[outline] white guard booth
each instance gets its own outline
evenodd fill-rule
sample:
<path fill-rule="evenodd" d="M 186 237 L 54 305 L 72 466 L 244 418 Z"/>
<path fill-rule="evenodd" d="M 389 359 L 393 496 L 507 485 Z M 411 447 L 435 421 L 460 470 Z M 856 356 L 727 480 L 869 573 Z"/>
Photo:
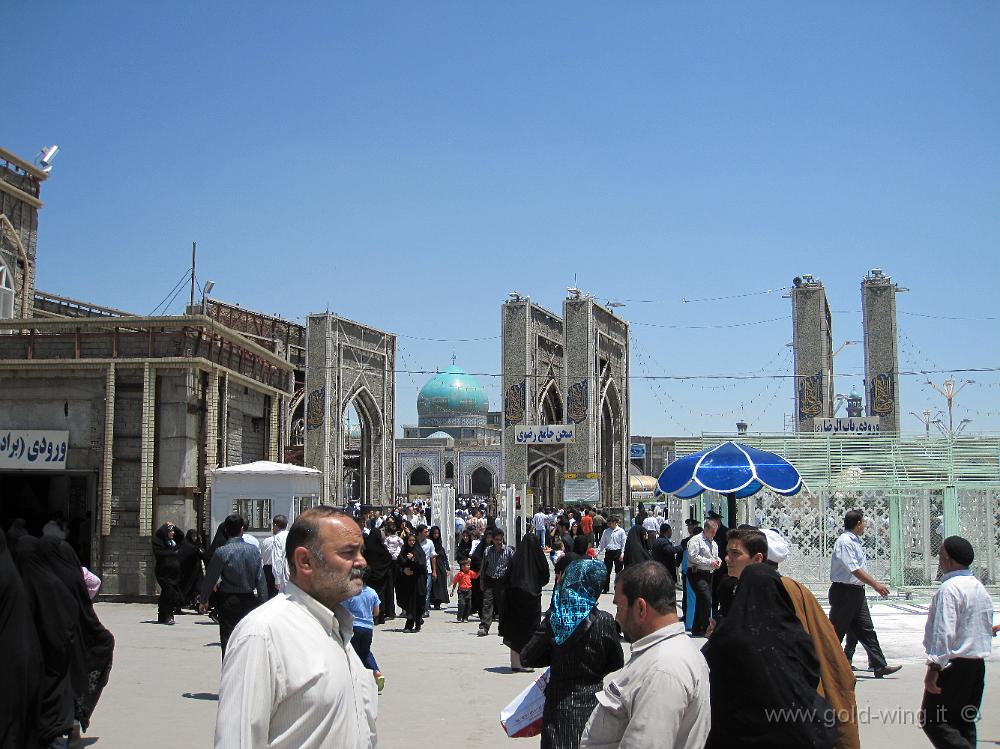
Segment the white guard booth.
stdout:
<path fill-rule="evenodd" d="M 259 461 L 251 463 L 214 469 L 211 496 L 211 539 L 227 516 L 234 513 L 241 515 L 247 522 L 246 532 L 262 540 L 271 534 L 271 518 L 276 515 L 287 515 L 290 525 L 298 514 L 321 503 L 322 481 L 321 470 L 267 461 Z"/>

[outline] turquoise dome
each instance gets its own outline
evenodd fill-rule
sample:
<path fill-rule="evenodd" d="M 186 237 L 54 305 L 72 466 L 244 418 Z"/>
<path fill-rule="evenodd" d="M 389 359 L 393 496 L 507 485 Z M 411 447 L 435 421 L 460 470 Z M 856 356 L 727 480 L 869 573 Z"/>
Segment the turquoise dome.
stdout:
<path fill-rule="evenodd" d="M 427 439 L 447 439 L 454 443 L 454 437 L 446 432 L 440 430 L 428 435 Z"/>
<path fill-rule="evenodd" d="M 477 380 L 459 367 L 453 365 L 443 372 L 432 377 L 421 389 L 417 401 L 417 410 L 422 424 L 431 420 L 444 423 L 450 418 L 481 417 L 484 421 L 489 411 L 489 400 L 485 391 Z"/>

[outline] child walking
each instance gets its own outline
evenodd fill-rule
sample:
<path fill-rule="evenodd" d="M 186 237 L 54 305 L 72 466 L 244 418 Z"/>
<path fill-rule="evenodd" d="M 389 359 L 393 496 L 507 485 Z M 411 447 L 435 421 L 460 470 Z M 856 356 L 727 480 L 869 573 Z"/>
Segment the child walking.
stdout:
<path fill-rule="evenodd" d="M 453 595 L 458 587 L 458 622 L 468 622 L 471 611 L 472 585 L 474 580 L 478 579 L 478 573 L 471 571 L 471 561 L 466 557 L 459 560 L 460 569 L 454 576 L 451 591 Z"/>
<path fill-rule="evenodd" d="M 371 647 L 373 639 L 374 621 L 380 614 L 380 602 L 377 594 L 374 589 L 366 585 L 359 594 L 345 601 L 344 604 L 354 617 L 353 626 L 354 633 L 351 642 L 358 656 L 367 669 L 372 670 L 380 694 L 384 687 L 385 680 L 371 651 Z"/>

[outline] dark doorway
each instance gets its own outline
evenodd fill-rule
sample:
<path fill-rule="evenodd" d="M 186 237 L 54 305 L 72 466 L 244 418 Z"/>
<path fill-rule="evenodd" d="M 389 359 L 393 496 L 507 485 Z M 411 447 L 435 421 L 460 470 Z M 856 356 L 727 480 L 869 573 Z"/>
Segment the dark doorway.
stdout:
<path fill-rule="evenodd" d="M 409 485 L 411 490 L 429 488 L 431 485 L 431 480 L 429 472 L 424 467 L 417 467 L 410 475 Z"/>
<path fill-rule="evenodd" d="M 492 496 L 493 492 L 493 474 L 485 467 L 480 467 L 473 472 L 470 479 L 471 485 L 471 494 L 481 496 Z"/>
<path fill-rule="evenodd" d="M 67 539 L 78 555 L 83 565 L 92 568 L 91 544 L 94 531 L 94 495 L 96 480 L 92 474 L 77 474 L 65 472 L 42 473 L 13 471 L 0 473 L 0 529 L 6 530 L 16 518 L 24 518 L 30 533 L 39 537 L 43 526 L 59 511 L 66 518 Z"/>

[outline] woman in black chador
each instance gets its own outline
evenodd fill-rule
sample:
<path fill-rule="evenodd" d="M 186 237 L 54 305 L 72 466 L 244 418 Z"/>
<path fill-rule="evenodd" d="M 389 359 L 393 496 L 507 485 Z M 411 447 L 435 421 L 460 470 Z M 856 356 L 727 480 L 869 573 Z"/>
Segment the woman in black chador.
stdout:
<path fill-rule="evenodd" d="M 76 623 L 72 664 L 70 676 L 74 697 L 74 716 L 83 731 L 87 730 L 94 710 L 110 675 L 115 641 L 114 637 L 102 624 L 98 618 L 82 575 L 81 564 L 75 552 L 67 542 L 55 537 L 43 537 L 39 542 L 40 552 L 52 571 L 77 602 L 78 618 Z"/>
<path fill-rule="evenodd" d="M 530 531 L 525 534 L 512 557 L 509 566 L 507 584 L 504 596 L 504 607 L 499 627 L 504 643 L 510 650 L 511 669 L 515 671 L 522 670 L 519 654 L 537 629 L 541 619 L 541 590 L 549 581 L 549 567 L 536 532 Z"/>
<path fill-rule="evenodd" d="M 152 547 L 155 560 L 154 574 L 161 590 L 158 602 L 158 623 L 174 625 L 174 614 L 179 612 L 182 603 L 180 549 L 181 531 L 170 523 L 166 523 L 155 531 L 152 541 Z"/>
<path fill-rule="evenodd" d="M 374 589 L 380 600 L 379 614 L 374 624 L 383 624 L 387 615 L 394 615 L 395 610 L 394 585 L 394 565 L 391 555 L 385 545 L 381 528 L 374 528 L 365 537 L 365 544 L 363 552 L 368 569 L 365 584 Z"/>
<path fill-rule="evenodd" d="M 758 746 L 778 749 L 806 747 L 821 748 L 834 746 L 838 735 L 829 703 L 816 692 L 821 672 L 812 641 L 796 617 L 793 605 L 777 571 L 765 563 L 746 566 L 739 580 L 738 589 L 729 611 L 702 650 L 710 669 L 712 727 L 706 747 Z"/>
<path fill-rule="evenodd" d="M 195 609 L 197 608 L 197 600 L 204 573 L 204 565 L 209 561 L 209 553 L 205 550 L 200 533 L 195 529 L 190 529 L 185 535 L 179 549 L 180 583 L 179 588 L 182 605 Z"/>
<path fill-rule="evenodd" d="M 39 693 L 42 675 L 42 656 L 29 601 L 29 595 L 7 547 L 7 536 L 0 531 L 0 665 L 0 749 L 18 749 L 38 746 L 39 708 Z"/>
<path fill-rule="evenodd" d="M 470 557 L 472 541 L 472 534 L 468 531 L 463 531 L 456 548 L 455 557 L 456 562 Z"/>
<path fill-rule="evenodd" d="M 449 579 L 450 565 L 444 549 L 440 527 L 432 526 L 429 531 L 429 538 L 434 545 L 436 555 L 434 562 L 436 569 L 436 577 L 432 580 L 432 585 L 430 601 L 434 609 L 440 609 L 441 605 L 450 603 L 449 589 Z"/>
<path fill-rule="evenodd" d="M 403 631 L 419 632 L 423 622 L 423 609 L 426 598 L 427 575 L 426 568 L 426 556 L 420 545 L 416 541 L 416 534 L 411 534 L 406 537 L 405 544 L 400 553 L 397 563 L 400 572 L 401 586 L 400 592 L 401 596 L 400 602 L 406 609 L 407 616 Z"/>
<path fill-rule="evenodd" d="M 27 594 L 32 617 L 38 637 L 43 663 L 38 720 L 38 735 L 41 746 L 46 746 L 70 732 L 74 721 L 74 693 L 70 678 L 74 652 L 74 643 L 79 615 L 79 603 L 50 568 L 39 549 L 39 539 L 26 534 L 18 540 L 15 552 L 17 566 Z"/>
<path fill-rule="evenodd" d="M 636 524 L 630 530 L 627 536 L 625 548 L 622 556 L 623 566 L 627 567 L 631 565 L 640 563 L 651 559 L 651 552 L 647 535 L 641 524 Z"/>
<path fill-rule="evenodd" d="M 604 676 L 624 666 L 624 657 L 615 621 L 611 614 L 597 609 L 597 599 L 603 587 L 606 571 L 602 562 L 590 559 L 580 559 L 569 564 L 555 590 L 552 605 L 543 623 L 520 653 L 521 663 L 525 666 L 551 666 L 550 679 L 545 691 L 541 745 L 541 749 L 578 749 L 583 730 L 597 703 L 597 693 L 602 689 Z"/>

